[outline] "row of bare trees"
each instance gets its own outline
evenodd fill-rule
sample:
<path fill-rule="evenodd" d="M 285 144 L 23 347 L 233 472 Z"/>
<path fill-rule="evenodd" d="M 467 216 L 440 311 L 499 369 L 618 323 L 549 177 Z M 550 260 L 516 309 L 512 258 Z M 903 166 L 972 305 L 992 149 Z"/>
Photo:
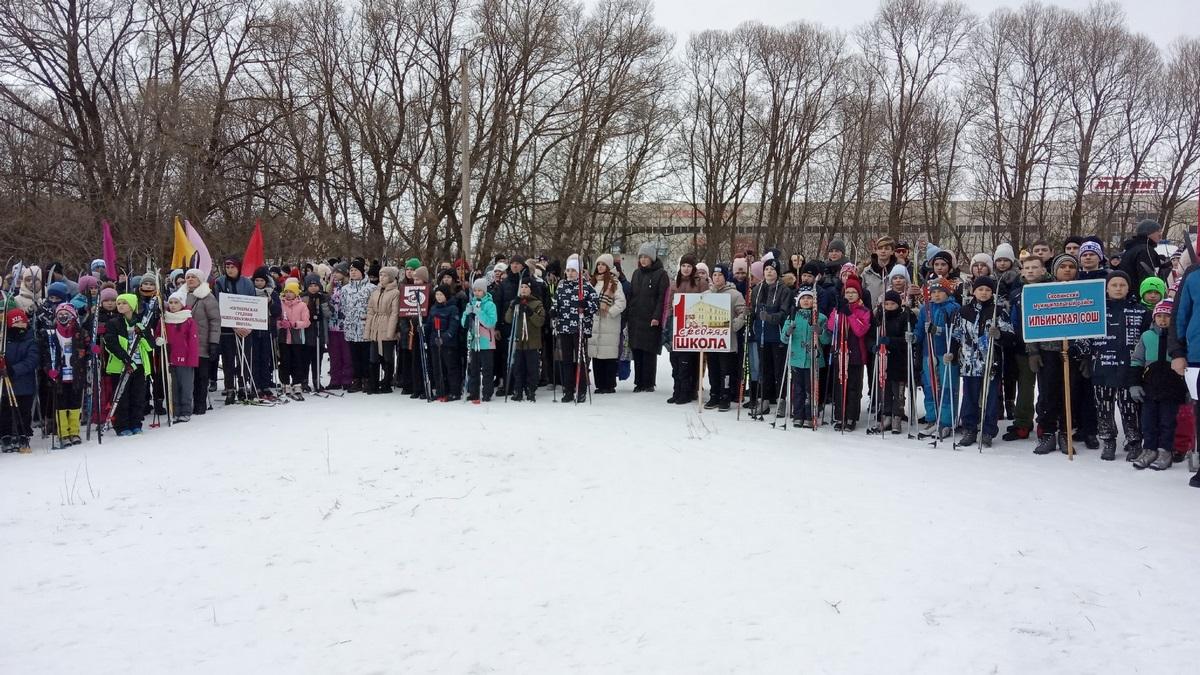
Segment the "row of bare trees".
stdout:
<path fill-rule="evenodd" d="M 928 232 L 965 247 L 963 221 L 996 236 L 1022 241 L 1051 232 L 1091 232 L 1144 210 L 1132 194 L 1092 195 L 1090 186 L 1098 175 L 1160 176 L 1165 180 L 1153 213 L 1169 222 L 1200 181 L 1200 39 L 1159 46 L 1130 32 L 1117 5 L 1103 2 L 1077 12 L 1035 3 L 977 18 L 956 1 L 887 0 L 870 22 L 849 34 L 805 23 L 776 27 L 754 24 L 694 34 L 681 46 L 655 23 L 647 0 L 320 0 L 13 0 L 0 7 L 0 204 L 5 220 L 4 247 L 79 262 L 95 252 L 101 218 L 113 221 L 121 248 L 160 256 L 170 247 L 170 219 L 178 213 L 200 228 L 215 255 L 241 249 L 254 220 L 263 220 L 270 254 L 284 258 L 353 252 L 378 257 L 454 257 L 462 248 L 463 217 L 469 225 L 476 262 L 502 250 L 597 251 L 631 243 L 649 227 L 638 205 L 658 201 L 687 203 L 704 254 L 721 255 L 749 237 L 755 246 L 810 247 L 836 233 L 864 243 L 869 234 Z M 463 148 L 469 154 L 468 213 L 461 213 Z"/>

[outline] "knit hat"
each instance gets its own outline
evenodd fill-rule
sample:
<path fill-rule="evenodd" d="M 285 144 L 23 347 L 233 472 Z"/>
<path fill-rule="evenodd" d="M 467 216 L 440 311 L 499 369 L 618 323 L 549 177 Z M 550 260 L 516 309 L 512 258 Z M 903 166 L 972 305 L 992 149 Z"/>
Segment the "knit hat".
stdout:
<path fill-rule="evenodd" d="M 172 300 L 176 300 L 186 307 L 187 301 L 187 293 L 186 289 L 179 289 L 174 292 L 168 297 L 168 301 Z"/>
<path fill-rule="evenodd" d="M 973 288 L 986 287 L 994 292 L 996 287 L 996 282 L 991 276 L 982 276 L 973 280 L 972 284 Z"/>
<path fill-rule="evenodd" d="M 503 272 L 507 271 L 508 267 L 504 262 L 497 262 L 493 268 L 493 272 Z"/>
<path fill-rule="evenodd" d="M 159 287 L 157 276 L 151 272 L 143 275 L 138 279 L 137 288 L 141 288 L 143 286 L 150 286 L 156 289 Z"/>
<path fill-rule="evenodd" d="M 1143 280 L 1139 289 L 1139 298 L 1151 291 L 1157 291 L 1161 296 L 1166 297 L 1167 287 L 1165 282 L 1160 277 L 1152 276 Z"/>
<path fill-rule="evenodd" d="M 300 283 L 298 279 L 290 276 L 284 283 L 283 291 L 286 292 L 290 291 L 298 295 L 301 293 Z"/>
<path fill-rule="evenodd" d="M 380 275 L 386 275 L 394 281 L 397 281 L 402 277 L 399 268 L 394 266 L 385 266 L 380 269 Z"/>
<path fill-rule="evenodd" d="M 438 285 L 435 289 L 435 294 L 441 292 L 448 302 L 453 296 L 453 295 L 449 287 L 445 285 Z"/>
<path fill-rule="evenodd" d="M 94 273 L 99 269 L 105 269 L 107 272 L 107 262 L 103 259 L 95 259 L 91 262 L 89 270 Z"/>
<path fill-rule="evenodd" d="M 749 272 L 749 265 L 747 259 L 738 257 L 740 258 L 734 258 L 731 265 L 731 270 L 735 273 L 739 271 L 744 272 Z"/>
<path fill-rule="evenodd" d="M 808 297 L 816 298 L 816 292 L 812 286 L 801 286 L 798 291 L 797 299 Z"/>
<path fill-rule="evenodd" d="M 954 267 L 954 260 L 953 256 L 949 251 L 938 249 L 935 253 L 930 256 L 930 261 L 938 260 L 940 259 L 945 261 L 950 267 Z"/>
<path fill-rule="evenodd" d="M 70 314 L 72 318 L 77 318 L 77 311 L 72 304 L 66 302 L 58 304 L 55 310 L 55 314 L 64 313 L 64 312 Z"/>
<path fill-rule="evenodd" d="M 135 311 L 137 311 L 139 307 L 139 302 L 138 298 L 135 294 L 125 293 L 117 296 L 117 302 L 124 302 L 130 306 Z"/>
<path fill-rule="evenodd" d="M 842 265 L 839 270 L 839 276 L 842 274 L 849 273 L 857 276 L 857 266 L 852 262 L 847 262 Z"/>
<path fill-rule="evenodd" d="M 1110 281 L 1115 278 L 1121 278 L 1125 280 L 1128 285 L 1132 286 L 1131 277 L 1125 272 L 1121 270 L 1117 269 L 1113 269 L 1108 272 L 1107 281 Z"/>
<path fill-rule="evenodd" d="M 334 265 L 333 270 L 335 273 L 339 273 L 344 276 L 348 277 L 350 268 L 350 263 L 342 261 Z"/>
<path fill-rule="evenodd" d="M 486 278 L 480 277 L 475 280 L 472 284 L 472 292 L 481 291 L 486 293 L 488 289 L 488 283 Z"/>
<path fill-rule="evenodd" d="M 802 269 L 802 273 L 811 275 L 814 277 L 820 276 L 824 271 L 824 266 L 820 263 L 816 261 L 812 261 L 805 264 Z"/>
<path fill-rule="evenodd" d="M 774 270 L 778 274 L 780 271 L 780 264 L 778 260 L 774 258 L 769 258 L 769 259 L 755 263 L 762 266 L 762 270 L 764 271 L 769 268 Z"/>
<path fill-rule="evenodd" d="M 862 295 L 862 289 L 861 282 L 857 276 L 851 275 L 853 276 L 848 277 L 844 285 L 843 291 L 853 289 L 857 291 L 860 296 Z"/>
<path fill-rule="evenodd" d="M 838 251 L 845 255 L 846 251 L 846 245 L 844 241 L 840 239 L 834 239 L 830 241 L 827 247 L 827 251 Z"/>
<path fill-rule="evenodd" d="M 100 301 L 115 300 L 119 297 L 117 291 L 113 288 L 102 288 L 99 294 Z"/>
<path fill-rule="evenodd" d="M 314 273 L 310 273 L 305 276 L 304 281 L 304 285 L 305 289 L 313 285 L 321 286 L 322 285 L 320 276 Z"/>
<path fill-rule="evenodd" d="M 605 253 L 598 256 L 595 265 L 596 270 L 600 264 L 604 264 L 609 271 L 614 271 L 614 264 L 613 255 Z"/>
<path fill-rule="evenodd" d="M 1093 253 L 1103 259 L 1104 257 L 1104 251 L 1103 247 L 1100 243 L 1093 241 L 1085 241 L 1081 246 L 1079 253 L 1080 257 L 1085 253 Z"/>
<path fill-rule="evenodd" d="M 415 270 L 421 266 L 421 261 L 417 258 L 413 257 L 408 259 L 405 263 L 405 269 Z"/>
<path fill-rule="evenodd" d="M 430 280 L 428 268 L 424 266 L 420 266 L 413 271 L 413 280 L 419 284 L 428 284 Z"/>
<path fill-rule="evenodd" d="M 1059 267 L 1065 264 L 1069 264 L 1078 268 L 1078 263 L 1074 256 L 1064 253 L 1062 253 L 1054 257 L 1051 262 L 1051 274 L 1056 275 Z"/>
<path fill-rule="evenodd" d="M 895 246 L 895 251 L 909 251 L 910 247 L 909 243 L 905 240 L 900 240 Z"/>
<path fill-rule="evenodd" d="M 192 268 L 187 270 L 185 274 L 185 279 L 191 277 L 195 278 L 202 283 L 206 281 L 206 275 L 200 269 L 196 268 Z"/>
<path fill-rule="evenodd" d="M 944 277 L 936 276 L 932 276 L 928 282 L 927 286 L 930 292 L 939 291 L 948 294 L 952 292 L 952 285 L 950 281 Z"/>
<path fill-rule="evenodd" d="M 884 293 L 884 302 L 892 301 L 898 304 L 902 304 L 902 299 L 900 294 L 893 290 L 889 290 Z"/>
<path fill-rule="evenodd" d="M 180 269 L 175 269 L 170 272 L 168 278 L 170 286 L 174 287 L 177 282 L 184 274 L 184 270 Z"/>
<path fill-rule="evenodd" d="M 1138 223 L 1136 230 L 1136 235 L 1142 237 L 1147 237 L 1152 234 L 1161 230 L 1162 226 L 1158 222 L 1151 219 L 1145 219 Z"/>
<path fill-rule="evenodd" d="M 892 270 L 888 273 L 888 278 L 897 277 L 904 277 L 907 281 L 910 277 L 907 269 L 903 264 L 898 264 L 893 266 Z"/>
<path fill-rule="evenodd" d="M 574 270 L 578 272 L 580 269 L 580 263 L 578 257 L 574 256 L 567 259 L 566 266 L 566 270 Z"/>
<path fill-rule="evenodd" d="M 1169 315 L 1172 313 L 1174 301 L 1170 299 L 1164 299 L 1156 304 L 1153 310 L 1153 315 L 1156 316 L 1162 314 Z"/>
<path fill-rule="evenodd" d="M 1015 256 L 1013 246 L 1009 243 L 1005 242 L 998 245 L 993 255 L 993 261 L 997 261 L 1003 259 L 1009 260 L 1013 262 L 1017 260 Z"/>
<path fill-rule="evenodd" d="M 95 276 L 87 275 L 81 275 L 78 280 L 77 283 L 80 293 L 85 295 L 92 289 L 96 288 L 100 282 Z"/>
<path fill-rule="evenodd" d="M 651 242 L 645 242 L 639 246 L 638 253 L 638 257 L 646 256 L 650 258 L 652 261 L 657 260 L 658 256 L 657 251 L 657 245 Z"/>
<path fill-rule="evenodd" d="M 228 255 L 223 260 L 223 265 L 232 265 L 240 269 L 242 262 L 240 256 L 234 255 Z"/>
<path fill-rule="evenodd" d="M 981 252 L 973 256 L 971 262 L 973 266 L 978 263 L 984 264 L 988 267 L 989 271 L 993 269 L 994 265 L 992 256 Z"/>
<path fill-rule="evenodd" d="M 706 273 L 710 273 L 709 265 L 702 261 L 697 263 L 695 267 L 696 267 L 697 271 L 702 270 Z"/>
<path fill-rule="evenodd" d="M 730 263 L 722 262 L 718 262 L 713 267 L 711 271 L 711 276 L 714 276 L 719 273 L 723 276 L 723 281 L 727 283 L 733 281 L 732 270 Z"/>
<path fill-rule="evenodd" d="M 255 270 L 252 276 L 252 280 L 263 279 L 264 281 L 271 282 L 271 277 L 269 269 L 265 266 L 261 266 Z"/>
<path fill-rule="evenodd" d="M 438 272 L 438 277 L 439 283 L 444 277 L 449 276 L 453 283 L 457 283 L 460 279 L 457 271 L 453 268 L 447 268 Z"/>
<path fill-rule="evenodd" d="M 750 273 L 753 278 L 763 278 L 763 261 L 756 261 L 750 265 Z"/>
<path fill-rule="evenodd" d="M 514 264 L 519 264 L 526 267 L 526 258 L 520 255 L 514 255 L 508 259 L 508 263 L 509 267 Z"/>
<path fill-rule="evenodd" d="M 26 312 L 19 308 L 10 308 L 5 313 L 5 320 L 8 328 L 13 328 L 16 322 L 19 320 L 28 324 L 28 316 Z"/>
<path fill-rule="evenodd" d="M 56 297 L 64 300 L 70 297 L 69 291 L 67 285 L 63 282 L 57 281 L 50 284 L 47 288 L 47 297 Z"/>
<path fill-rule="evenodd" d="M 357 269 L 365 278 L 367 268 L 365 260 L 360 258 L 356 258 L 350 262 L 350 269 Z"/>

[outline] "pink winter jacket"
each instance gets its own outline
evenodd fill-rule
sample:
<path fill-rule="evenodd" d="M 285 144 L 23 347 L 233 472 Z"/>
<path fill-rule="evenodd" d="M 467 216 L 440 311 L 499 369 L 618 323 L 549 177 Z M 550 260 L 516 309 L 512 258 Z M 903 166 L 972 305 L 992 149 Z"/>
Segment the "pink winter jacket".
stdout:
<path fill-rule="evenodd" d="M 164 317 L 169 355 L 169 365 L 180 367 L 198 367 L 199 351 L 199 339 L 195 320 L 189 316 L 181 322 L 172 323 L 168 317 L 172 313 L 168 312 L 168 316 Z"/>

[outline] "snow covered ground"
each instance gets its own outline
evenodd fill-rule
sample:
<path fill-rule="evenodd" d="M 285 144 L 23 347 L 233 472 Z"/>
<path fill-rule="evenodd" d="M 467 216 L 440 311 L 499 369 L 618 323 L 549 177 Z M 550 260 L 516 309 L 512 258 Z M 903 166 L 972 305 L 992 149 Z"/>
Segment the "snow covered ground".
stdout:
<path fill-rule="evenodd" d="M 1031 441 L 957 453 L 902 438 L 772 428 L 726 414 L 667 405 L 669 370 L 664 359 L 658 393 L 600 396 L 590 405 L 531 403 L 427 404 L 396 395 L 307 401 L 278 407 L 222 410 L 179 428 L 69 450 L 0 457 L 0 673 L 1192 673 L 1197 662 L 1195 566 L 1200 559 L 1200 490 L 1188 487 L 1185 470 L 1135 472 L 1126 462 L 1102 463 L 1092 451 L 1071 462 L 1061 455 L 1033 457 Z"/>

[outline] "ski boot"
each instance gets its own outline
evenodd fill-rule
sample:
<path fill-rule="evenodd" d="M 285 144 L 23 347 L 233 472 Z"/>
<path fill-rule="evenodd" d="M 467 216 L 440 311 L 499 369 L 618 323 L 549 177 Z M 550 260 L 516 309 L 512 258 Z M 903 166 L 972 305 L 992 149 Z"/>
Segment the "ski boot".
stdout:
<path fill-rule="evenodd" d="M 235 404 L 237 399 L 235 391 L 231 389 L 227 389 L 224 393 L 225 393 L 224 405 L 229 406 Z"/>
<path fill-rule="evenodd" d="M 1100 442 L 1099 438 L 1095 435 L 1087 435 L 1084 437 L 1085 447 L 1090 450 L 1096 450 L 1100 448 Z"/>
<path fill-rule="evenodd" d="M 1126 462 L 1134 462 L 1140 455 L 1142 451 L 1140 441 L 1136 440 L 1127 441 L 1124 448 L 1126 454 L 1125 459 Z"/>
<path fill-rule="evenodd" d="M 1142 451 L 1133 463 L 1134 469 L 1142 470 L 1147 468 L 1157 460 L 1158 451 L 1146 448 Z"/>
<path fill-rule="evenodd" d="M 717 397 L 713 396 L 704 403 L 704 409 L 709 410 L 716 409 L 720 405 L 720 401 Z"/>
<path fill-rule="evenodd" d="M 1068 446 L 1068 436 L 1066 432 L 1057 432 L 1057 443 L 1060 453 L 1064 454 L 1068 454 L 1069 449 Z"/>
<path fill-rule="evenodd" d="M 1007 428 L 1006 433 L 1001 437 L 1005 441 L 1010 441 L 1022 440 L 1028 438 L 1030 433 L 1029 429 L 1013 425 Z"/>
<path fill-rule="evenodd" d="M 1157 454 L 1157 458 L 1149 466 L 1152 470 L 1159 471 L 1165 470 L 1171 468 L 1173 461 L 1173 451 L 1165 449 L 1160 449 Z"/>
<path fill-rule="evenodd" d="M 722 398 L 717 407 L 718 412 L 728 412 L 731 408 L 731 404 L 729 400 Z"/>

